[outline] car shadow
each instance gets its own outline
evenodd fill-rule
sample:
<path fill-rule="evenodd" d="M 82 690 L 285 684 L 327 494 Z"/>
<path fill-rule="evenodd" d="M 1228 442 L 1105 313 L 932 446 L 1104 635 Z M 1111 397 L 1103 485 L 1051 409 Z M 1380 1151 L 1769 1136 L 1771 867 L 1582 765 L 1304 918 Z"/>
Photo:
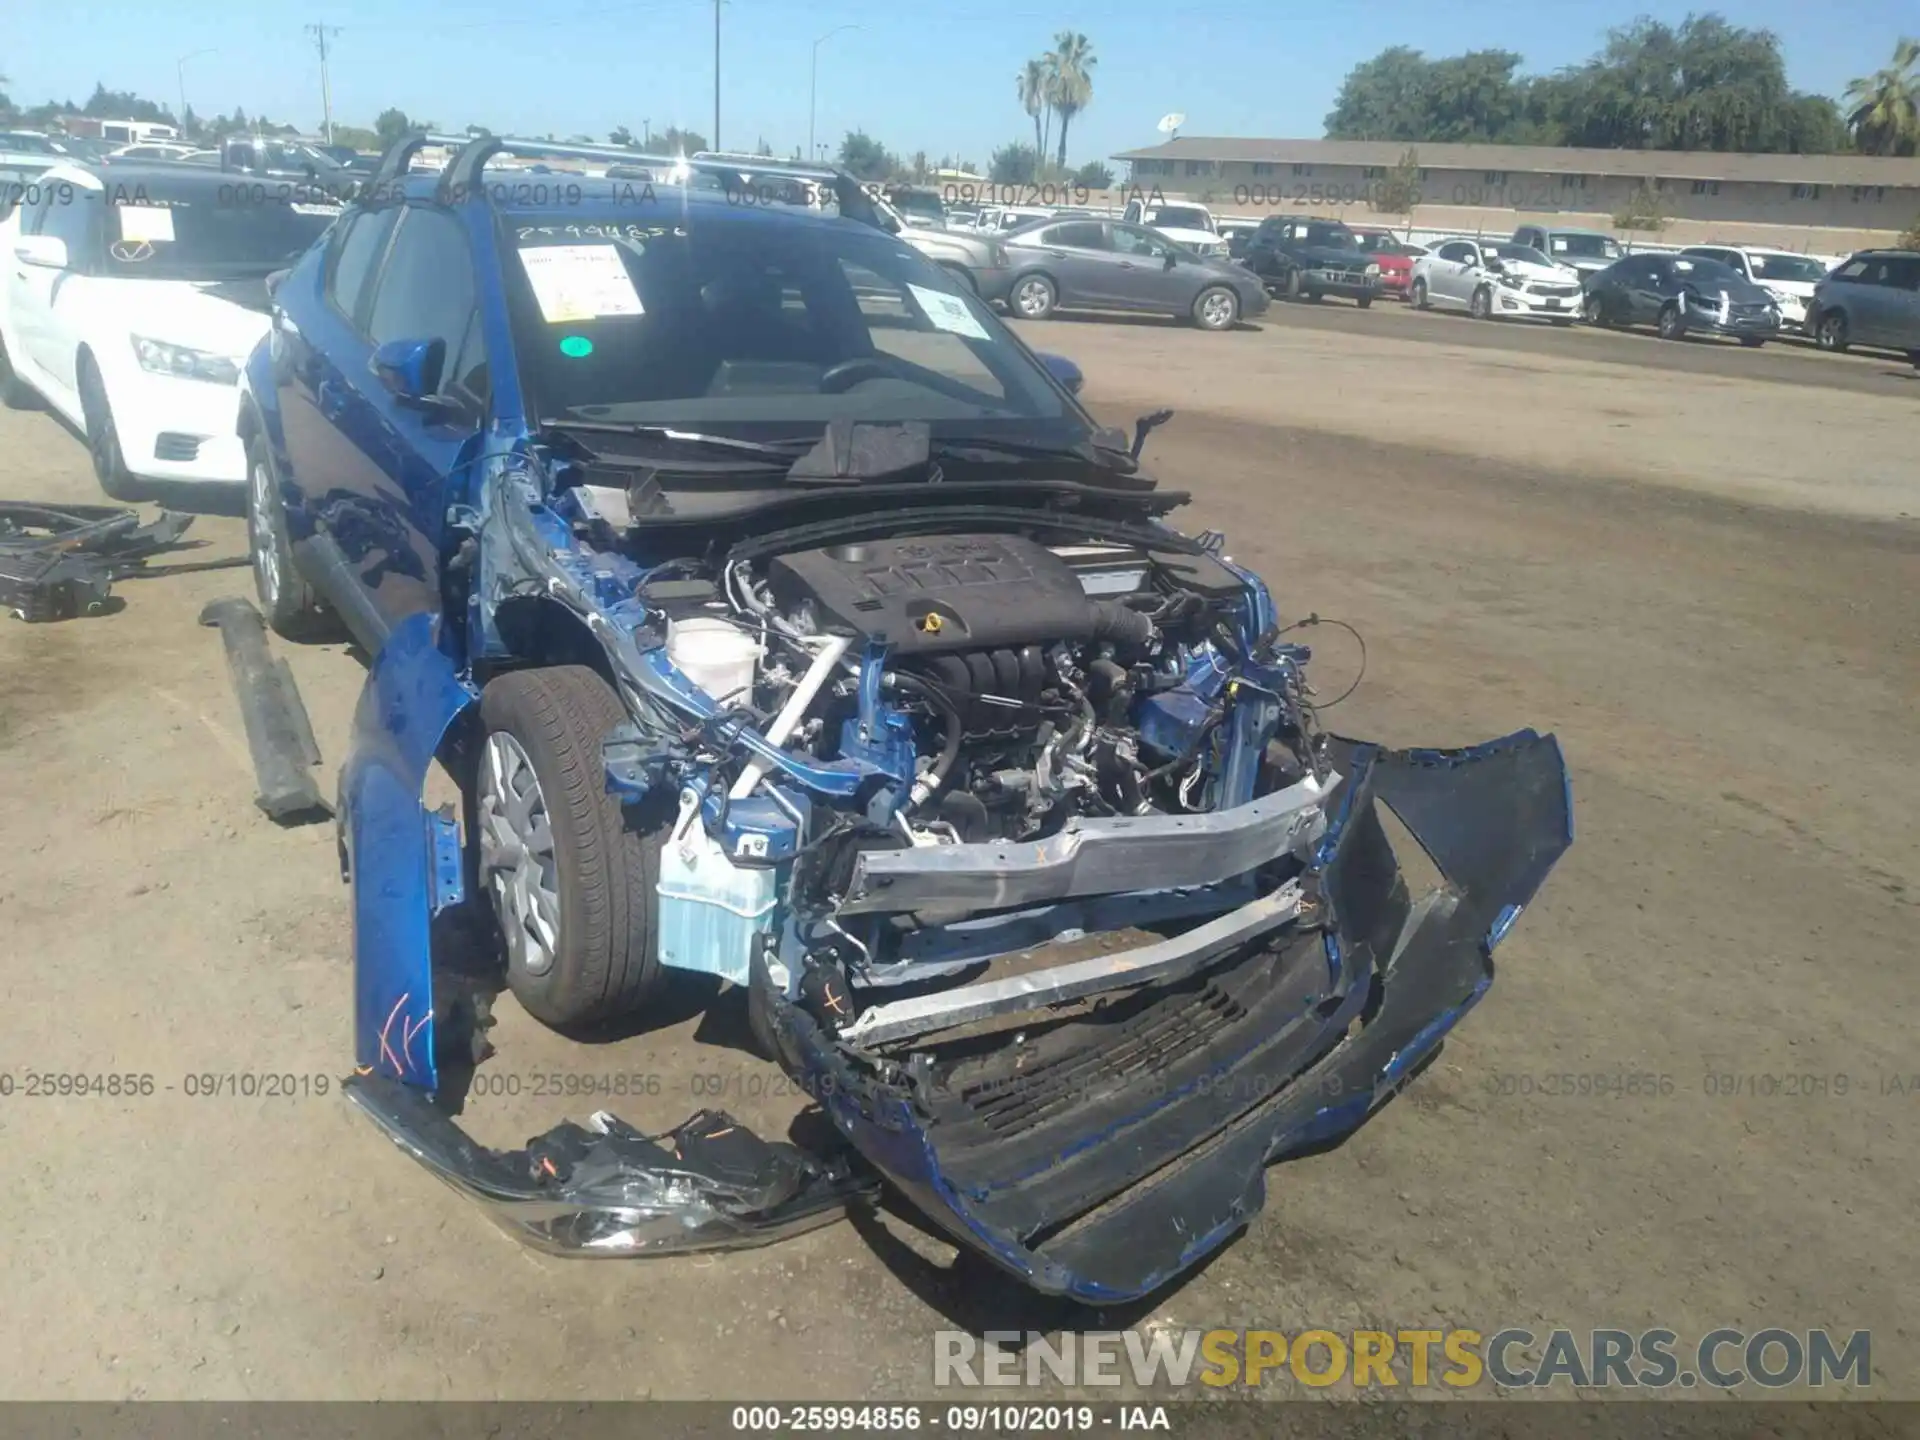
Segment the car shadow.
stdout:
<path fill-rule="evenodd" d="M 1198 329 L 1191 320 L 1180 314 L 1073 310 L 1069 311 L 1056 310 L 1042 323 L 1059 322 L 1071 324 L 1114 324 L 1147 328 L 1184 329 Z M 1237 331 L 1257 331 L 1264 327 L 1256 322 L 1241 318 L 1231 328 Z"/>

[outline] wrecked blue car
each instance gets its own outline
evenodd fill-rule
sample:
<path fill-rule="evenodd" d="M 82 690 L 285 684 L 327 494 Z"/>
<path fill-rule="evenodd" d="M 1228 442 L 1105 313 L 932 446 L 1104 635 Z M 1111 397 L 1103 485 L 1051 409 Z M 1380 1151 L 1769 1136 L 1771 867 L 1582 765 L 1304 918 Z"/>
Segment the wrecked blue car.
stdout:
<path fill-rule="evenodd" d="M 1467 749 L 1389 750 L 1323 729 L 1304 647 L 1260 579 L 1164 519 L 1182 503 L 1138 464 L 1151 416 L 1128 441 L 1085 413 L 1071 365 L 1031 353 L 959 279 L 920 258 L 842 176 L 801 176 L 826 203 L 760 204 L 752 176 L 682 163 L 677 186 L 582 176 L 523 185 L 498 166 L 516 153 L 594 159 L 598 151 L 475 138 L 438 174 L 412 174 L 418 136 L 403 143 L 323 241 L 274 282 L 273 332 L 248 364 L 242 402 L 254 568 L 263 609 L 286 635 L 345 628 L 371 661 L 338 794 L 342 863 L 352 886 L 357 1057 L 348 1095 L 393 1141 L 531 1243 L 571 1255 L 627 1255 L 757 1244 L 828 1221 L 886 1189 L 1036 1289 L 1104 1303 L 1150 1292 L 1215 1250 L 1260 1211 L 1270 1163 L 1350 1133 L 1413 1075 L 1492 980 L 1492 953 L 1572 838 L 1567 778 L 1556 741 L 1527 730 Z M 488 999 L 500 991 L 562 1033 L 645 1016 L 676 970 L 740 991 L 754 1041 L 816 1099 L 839 1141 L 810 1151 L 706 1112 L 663 1134 L 603 1112 L 500 1152 L 465 1136 L 448 1096 L 487 1054 Z M 1439 872 L 1430 893 L 1412 894 L 1381 816 L 1390 810 Z M 436 761 L 460 783 L 461 806 L 429 814 L 422 785 Z"/>

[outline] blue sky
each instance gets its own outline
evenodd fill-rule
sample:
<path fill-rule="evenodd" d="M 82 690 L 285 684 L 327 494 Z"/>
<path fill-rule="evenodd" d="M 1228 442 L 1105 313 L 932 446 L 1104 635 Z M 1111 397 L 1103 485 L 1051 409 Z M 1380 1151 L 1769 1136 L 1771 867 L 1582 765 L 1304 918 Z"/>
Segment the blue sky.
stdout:
<path fill-rule="evenodd" d="M 1032 134 L 1013 90 L 1016 71 L 1062 27 L 1085 31 L 1098 53 L 1093 106 L 1075 122 L 1068 153 L 1074 163 L 1155 142 L 1155 121 L 1170 110 L 1186 113 L 1186 134 L 1317 136 L 1344 73 L 1389 44 L 1408 44 L 1435 55 L 1499 46 L 1522 53 L 1526 70 L 1549 70 L 1587 58 L 1608 28 L 1643 12 L 1676 21 L 1692 6 L 1641 1 L 1383 0 L 1319 6 L 1244 0 L 1115 0 L 1044 5 L 1032 0 L 809 0 L 725 0 L 722 9 L 722 142 L 746 148 L 763 136 L 783 155 L 806 141 L 812 40 L 839 25 L 857 25 L 820 46 L 817 133 L 823 141 L 862 127 L 900 152 L 954 153 L 983 164 L 994 145 Z M 712 0 L 420 0 L 408 6 L 374 0 L 232 1 L 13 0 L 0 65 L 16 103 L 87 96 L 96 80 L 177 104 L 176 57 L 213 47 L 185 64 L 188 100 L 202 113 L 239 107 L 306 126 L 322 114 L 317 56 L 303 26 L 318 21 L 341 28 L 331 41 L 334 117 L 365 125 L 388 104 L 452 127 L 481 122 L 500 132 L 574 133 L 672 123 L 712 131 Z M 1779 33 L 1793 85 L 1837 95 L 1849 78 L 1886 64 L 1900 30 L 1920 31 L 1913 0 L 1749 0 L 1720 7 L 1732 22 Z"/>

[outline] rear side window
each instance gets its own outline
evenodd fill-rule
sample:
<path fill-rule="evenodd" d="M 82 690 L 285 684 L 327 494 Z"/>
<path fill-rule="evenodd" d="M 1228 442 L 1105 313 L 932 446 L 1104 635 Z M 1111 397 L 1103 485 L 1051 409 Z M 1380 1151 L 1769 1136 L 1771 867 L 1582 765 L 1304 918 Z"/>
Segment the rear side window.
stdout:
<path fill-rule="evenodd" d="M 1451 262 L 1472 263 L 1476 257 L 1472 246 L 1461 242 L 1453 242 L 1442 246 L 1438 252 L 1438 258 Z"/>
<path fill-rule="evenodd" d="M 1046 244 L 1070 248 L 1102 250 L 1107 248 L 1103 227 L 1098 222 L 1073 222 L 1052 227 L 1045 231 L 1040 238 Z"/>
<path fill-rule="evenodd" d="M 343 233 L 334 243 L 327 286 L 327 299 L 342 315 L 357 323 L 362 312 L 361 303 L 369 280 L 399 212 L 393 209 L 357 214 L 348 220 Z"/>
<path fill-rule="evenodd" d="M 1865 274 L 1868 262 L 1864 259 L 1856 258 L 1846 263 L 1837 270 L 1833 278 L 1845 280 L 1861 280 Z"/>
<path fill-rule="evenodd" d="M 1920 258 L 1910 257 L 1896 257 L 1888 260 L 1888 273 L 1885 283 L 1900 289 L 1911 290 L 1920 289 Z"/>

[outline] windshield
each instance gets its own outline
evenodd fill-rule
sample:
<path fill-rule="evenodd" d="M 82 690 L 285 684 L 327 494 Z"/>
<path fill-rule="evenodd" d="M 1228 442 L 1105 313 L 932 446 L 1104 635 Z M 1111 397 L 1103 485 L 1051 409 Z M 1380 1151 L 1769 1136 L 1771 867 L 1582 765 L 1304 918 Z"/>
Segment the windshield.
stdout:
<path fill-rule="evenodd" d="M 1358 238 L 1354 232 L 1343 224 L 1314 223 L 1307 226 L 1304 238 L 1307 244 L 1333 248 L 1360 249 Z"/>
<path fill-rule="evenodd" d="M 1825 278 L 1829 272 L 1826 263 L 1805 256 L 1785 253 L 1760 254 L 1748 252 L 1748 260 L 1755 278 L 1765 281 L 1816 282 Z"/>
<path fill-rule="evenodd" d="M 1155 211 L 1149 223 L 1156 227 L 1194 230 L 1217 233 L 1209 212 L 1200 207 L 1180 206 L 1162 206 Z"/>
<path fill-rule="evenodd" d="M 1502 259 L 1550 267 L 1554 262 L 1544 253 L 1532 246 L 1509 243 L 1502 243 L 1488 247 L 1491 251 Z"/>
<path fill-rule="evenodd" d="M 185 198 L 157 195 L 143 189 L 129 192 L 131 199 L 114 196 L 108 212 L 107 247 L 109 270 L 123 278 L 188 279 L 250 278 L 264 275 L 297 259 L 340 213 L 336 205 L 266 201 L 246 204 L 222 203 L 210 187 Z"/>
<path fill-rule="evenodd" d="M 943 223 L 947 214 L 939 196 L 923 192 L 907 191 L 892 196 L 894 208 L 910 219 Z"/>
<path fill-rule="evenodd" d="M 686 214 L 672 227 L 631 223 L 582 224 L 577 215 L 523 216 L 513 224 L 517 251 L 516 349 L 541 414 L 612 422 L 734 424 L 805 434 L 836 418 L 883 421 L 1048 421 L 1083 438 L 1089 427 L 987 307 L 912 250 L 874 231 L 823 225 L 771 223 L 730 211 L 706 216 Z"/>
<path fill-rule="evenodd" d="M 1608 236 L 1571 233 L 1555 233 L 1548 238 L 1552 256 L 1568 256 L 1584 258 L 1601 258 L 1610 260 L 1620 258 L 1623 252 L 1618 242 Z"/>
<path fill-rule="evenodd" d="M 1691 283 L 1702 282 L 1724 286 L 1743 281 L 1744 277 L 1723 262 L 1706 258 L 1689 256 L 1674 258 L 1673 265 L 1677 276 L 1684 281 Z"/>

